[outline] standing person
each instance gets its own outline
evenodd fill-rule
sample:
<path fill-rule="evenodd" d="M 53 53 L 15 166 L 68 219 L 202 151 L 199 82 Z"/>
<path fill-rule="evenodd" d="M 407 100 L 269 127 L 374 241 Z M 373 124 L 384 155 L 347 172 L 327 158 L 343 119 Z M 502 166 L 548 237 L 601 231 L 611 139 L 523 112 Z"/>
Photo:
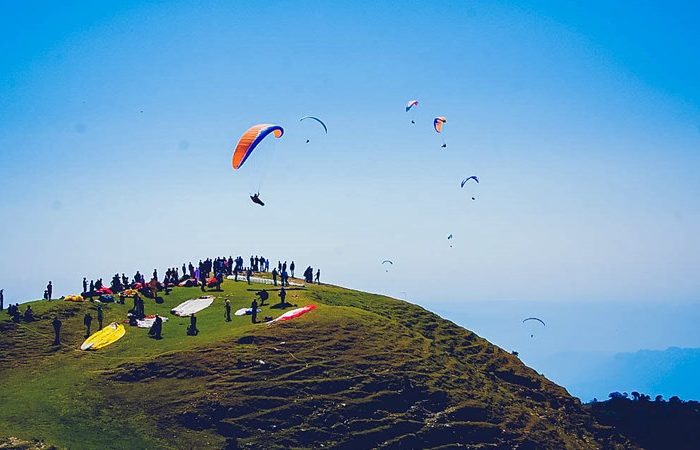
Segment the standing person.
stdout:
<path fill-rule="evenodd" d="M 251 279 L 252 271 L 249 267 L 246 272 L 246 280 L 248 285 L 252 284 L 251 283 Z"/>
<path fill-rule="evenodd" d="M 282 265 L 282 272 L 286 272 L 287 268 L 287 262 L 285 261 Z"/>
<path fill-rule="evenodd" d="M 278 272 L 281 272 L 282 270 L 282 265 L 280 261 L 278 259 Z"/>
<path fill-rule="evenodd" d="M 278 273 L 276 268 L 273 268 L 272 274 L 273 282 L 274 285 L 277 286 L 277 279 Z"/>
<path fill-rule="evenodd" d="M 90 336 L 91 334 L 91 324 L 93 319 L 90 313 L 88 312 L 87 312 L 84 317 L 84 324 L 86 328 L 85 338 L 86 336 L 86 338 Z"/>
<path fill-rule="evenodd" d="M 230 322 L 231 320 L 231 304 L 229 299 L 226 299 L 225 302 L 225 318 L 226 322 Z"/>
<path fill-rule="evenodd" d="M 86 293 L 87 291 L 87 281 L 85 276 L 82 281 L 83 293 Z"/>
<path fill-rule="evenodd" d="M 55 346 L 60 345 L 60 332 L 62 323 L 60 319 L 56 316 L 53 316 L 52 324 L 54 331 L 55 336 L 53 344 Z"/>
<path fill-rule="evenodd" d="M 0 289 L 0 311 L 4 310 L 4 289 Z"/>
<path fill-rule="evenodd" d="M 98 330 L 100 330 L 104 327 L 103 326 L 104 315 L 101 303 L 97 308 L 97 314 L 98 326 L 99 326 Z"/>
<path fill-rule="evenodd" d="M 293 278 L 294 278 L 295 265 L 294 261 L 292 261 L 289 267 L 290 269 L 292 279 Z"/>
<path fill-rule="evenodd" d="M 320 285 L 320 269 L 317 269 L 315 277 L 315 282 Z"/>
<path fill-rule="evenodd" d="M 253 324 L 257 323 L 257 318 L 258 304 L 256 299 L 254 299 L 251 304 L 251 308 L 252 322 Z"/>
<path fill-rule="evenodd" d="M 280 305 L 284 305 L 286 302 L 286 291 L 283 286 L 278 293 L 279 298 L 280 296 Z"/>
<path fill-rule="evenodd" d="M 187 335 L 194 336 L 198 334 L 199 330 L 198 330 L 196 325 L 197 321 L 195 314 L 191 314 L 190 317 L 190 325 L 187 329 Z"/>
<path fill-rule="evenodd" d="M 49 281 L 46 289 L 48 296 L 48 300 L 51 301 L 52 299 L 52 292 L 53 290 L 52 281 Z"/>
<path fill-rule="evenodd" d="M 202 292 L 205 292 L 206 290 L 206 283 L 207 285 L 206 275 L 204 271 L 200 271 L 199 276 L 200 274 L 200 288 Z"/>
<path fill-rule="evenodd" d="M 90 302 L 93 302 L 93 294 L 95 289 L 94 282 L 93 280 L 90 281 L 89 290 L 89 298 Z"/>

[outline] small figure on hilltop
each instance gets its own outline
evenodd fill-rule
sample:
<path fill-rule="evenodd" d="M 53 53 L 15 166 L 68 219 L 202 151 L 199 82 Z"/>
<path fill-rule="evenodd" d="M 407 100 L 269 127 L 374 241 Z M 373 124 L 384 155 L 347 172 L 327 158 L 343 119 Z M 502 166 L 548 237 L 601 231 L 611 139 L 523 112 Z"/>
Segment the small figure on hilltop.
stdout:
<path fill-rule="evenodd" d="M 159 340 L 162 338 L 162 325 L 163 321 L 161 317 L 158 315 L 156 315 L 155 319 L 153 324 L 149 330 L 148 334 L 153 338 Z"/>
<path fill-rule="evenodd" d="M 257 323 L 257 318 L 258 304 L 256 299 L 254 299 L 251 304 L 251 309 L 252 323 Z"/>
<path fill-rule="evenodd" d="M 55 346 L 60 345 L 60 332 L 62 324 L 61 320 L 56 316 L 53 316 L 52 324 L 54 331 L 55 336 L 54 338 L 53 345 Z"/>
<path fill-rule="evenodd" d="M 273 280 L 273 285 L 277 286 L 277 281 L 278 273 L 276 268 L 273 268 L 272 272 L 271 272 Z"/>
<path fill-rule="evenodd" d="M 47 294 L 47 298 L 50 302 L 52 300 L 52 296 L 53 288 L 52 281 L 49 281 L 47 286 L 46 289 Z"/>
<path fill-rule="evenodd" d="M 30 305 L 28 305 L 26 309 L 23 317 L 25 322 L 30 322 L 34 321 L 34 318 L 33 311 Z"/>
<path fill-rule="evenodd" d="M 103 326 L 104 314 L 101 303 L 100 305 L 97 306 L 97 314 L 98 326 L 98 330 L 102 330 Z"/>
<path fill-rule="evenodd" d="M 187 335 L 192 336 L 196 336 L 199 332 L 196 325 L 197 323 L 197 319 L 195 315 L 196 314 L 191 314 L 190 317 L 190 324 L 188 328 L 187 329 Z"/>
<path fill-rule="evenodd" d="M 260 307 L 264 306 L 264 302 L 269 298 L 269 295 L 267 291 L 263 290 L 259 291 L 257 291 L 256 294 L 260 299 L 260 303 L 259 305 Z"/>
<path fill-rule="evenodd" d="M 4 289 L 0 289 L 0 311 L 4 310 Z"/>
<path fill-rule="evenodd" d="M 315 277 L 315 282 L 320 285 L 320 269 L 317 269 Z"/>
<path fill-rule="evenodd" d="M 87 312 L 84 317 L 84 324 L 86 328 L 85 338 L 86 336 L 86 338 L 90 336 L 91 334 L 91 324 L 93 319 L 90 313 L 88 312 Z"/>
<path fill-rule="evenodd" d="M 286 291 L 283 286 L 278 293 L 278 295 L 280 299 L 280 305 L 284 305 L 286 302 Z"/>
<path fill-rule="evenodd" d="M 231 304 L 229 299 L 226 299 L 225 302 L 224 307 L 225 305 L 225 318 L 226 322 L 231 322 Z"/>

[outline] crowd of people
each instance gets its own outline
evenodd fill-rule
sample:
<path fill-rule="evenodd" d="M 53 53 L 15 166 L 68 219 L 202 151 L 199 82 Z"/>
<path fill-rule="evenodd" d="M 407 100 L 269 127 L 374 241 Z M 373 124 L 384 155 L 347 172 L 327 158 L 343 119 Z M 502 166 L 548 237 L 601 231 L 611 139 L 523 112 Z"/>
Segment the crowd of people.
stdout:
<path fill-rule="evenodd" d="M 271 273 L 274 286 L 281 285 L 278 294 L 281 306 L 286 305 L 286 287 L 290 286 L 289 278 L 294 278 L 296 266 L 293 260 L 288 266 L 287 261 L 278 261 L 270 272 L 270 260 L 262 256 L 251 255 L 247 266 L 242 256 L 209 258 L 199 261 L 196 266 L 191 262 L 166 269 L 162 281 L 159 278 L 157 269 L 153 269 L 152 278 L 148 282 L 140 271 L 136 271 L 131 279 L 123 273 L 113 275 L 109 286 L 105 285 L 102 278 L 88 281 L 86 276 L 82 280 L 82 297 L 91 301 L 100 300 L 95 311 L 99 331 L 103 328 L 104 313 L 101 303 L 116 301 L 124 305 L 127 297 L 133 297 L 133 306 L 128 312 L 128 323 L 134 326 L 146 317 L 144 300 L 140 295 L 162 302 L 158 296 L 158 292 L 164 292 L 167 296 L 174 287 L 190 287 L 199 286 L 202 291 L 209 289 L 220 290 L 225 277 L 232 276 L 236 282 L 240 274 L 244 275 L 249 285 L 253 273 Z M 18 303 L 7 306 L 7 312 L 13 322 L 33 322 L 36 318 L 30 304 L 22 313 Z M 252 320 L 256 324 L 259 309 L 269 297 L 265 290 L 256 292 L 256 297 L 251 304 Z M 317 269 L 315 275 L 312 267 L 308 266 L 303 274 L 306 283 L 320 283 L 320 269 Z M 148 334 L 157 339 L 161 338 L 163 319 L 156 315 L 154 322 Z M 54 331 L 54 345 L 60 345 L 60 332 L 62 321 L 56 316 L 52 316 L 52 324 Z M 94 317 L 89 310 L 83 317 L 86 338 L 91 334 Z M 191 315 L 187 335 L 195 335 L 199 333 L 196 316 Z M 44 300 L 53 302 L 53 282 L 49 281 L 43 293 Z M 231 321 L 231 305 L 228 299 L 224 303 L 226 321 Z M 4 289 L 0 289 L 0 311 L 5 310 L 4 297 Z"/>

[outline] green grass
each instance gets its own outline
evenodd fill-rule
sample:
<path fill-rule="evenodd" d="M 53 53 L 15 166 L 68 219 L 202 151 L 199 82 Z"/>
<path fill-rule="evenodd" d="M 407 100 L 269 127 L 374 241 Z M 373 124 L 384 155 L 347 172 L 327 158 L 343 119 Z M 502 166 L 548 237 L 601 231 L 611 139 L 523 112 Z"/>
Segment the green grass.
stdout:
<path fill-rule="evenodd" d="M 303 305 L 314 302 L 319 308 L 293 321 L 272 325 L 252 324 L 248 315 L 224 321 L 223 299 L 230 298 L 233 310 L 250 305 L 255 291 L 266 286 L 226 281 L 212 306 L 198 314 L 199 336 L 187 336 L 185 331 L 190 319 L 173 317 L 168 311 L 181 302 L 202 295 L 198 288 L 176 288 L 161 306 L 146 298 L 146 313 L 166 315 L 162 340 L 149 339 L 146 329 L 127 327 L 127 335 L 115 344 L 95 352 L 78 351 L 83 338 L 82 316 L 96 305 L 88 303 L 38 302 L 31 304 L 41 320 L 18 327 L 0 320 L 0 438 L 36 439 L 63 448 L 270 448 L 340 447 L 345 448 L 470 445 L 484 448 L 531 443 L 538 448 L 595 448 L 611 439 L 566 391 L 528 369 L 516 358 L 466 330 L 419 307 L 396 299 L 325 285 L 288 291 L 287 302 Z M 63 347 L 51 348 L 51 314 L 63 316 Z M 124 320 L 132 302 L 125 305 L 105 305 L 105 323 Z M 261 316 L 277 316 L 284 311 L 265 307 Z M 271 292 L 269 304 L 277 303 L 276 293 Z"/>

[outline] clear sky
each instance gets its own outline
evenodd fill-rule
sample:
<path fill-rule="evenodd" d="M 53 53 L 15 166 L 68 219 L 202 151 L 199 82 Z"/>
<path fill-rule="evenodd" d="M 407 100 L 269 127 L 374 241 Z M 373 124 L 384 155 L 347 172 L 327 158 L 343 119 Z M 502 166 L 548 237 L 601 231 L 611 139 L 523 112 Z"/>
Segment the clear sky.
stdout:
<path fill-rule="evenodd" d="M 48 279 L 53 279 L 58 295 L 79 292 L 81 279 L 162 268 L 209 255 L 257 253 L 321 267 L 323 279 L 347 286 L 405 297 L 428 306 L 446 303 L 454 311 L 475 301 L 694 305 L 697 311 L 700 289 L 700 60 L 700 5 L 696 2 L 599 1 L 437 2 L 86 2 L 0 2 L 0 282 L 9 301 L 39 298 Z M 263 149 L 268 159 L 263 177 L 231 170 L 231 151 L 245 128 L 264 121 L 285 126 L 285 137 Z M 435 115 L 446 115 L 445 150 L 431 127 Z M 320 116 L 330 128 L 326 137 L 300 116 Z M 420 100 L 413 127 L 403 107 L 412 97 Z M 462 178 L 476 174 L 482 183 L 467 190 L 458 188 Z M 259 185 L 266 208 L 255 207 L 247 197 Z M 396 262 L 388 274 L 380 266 L 384 258 Z M 696 330 L 684 336 L 698 345 Z M 654 345 L 684 345 L 660 340 Z"/>

